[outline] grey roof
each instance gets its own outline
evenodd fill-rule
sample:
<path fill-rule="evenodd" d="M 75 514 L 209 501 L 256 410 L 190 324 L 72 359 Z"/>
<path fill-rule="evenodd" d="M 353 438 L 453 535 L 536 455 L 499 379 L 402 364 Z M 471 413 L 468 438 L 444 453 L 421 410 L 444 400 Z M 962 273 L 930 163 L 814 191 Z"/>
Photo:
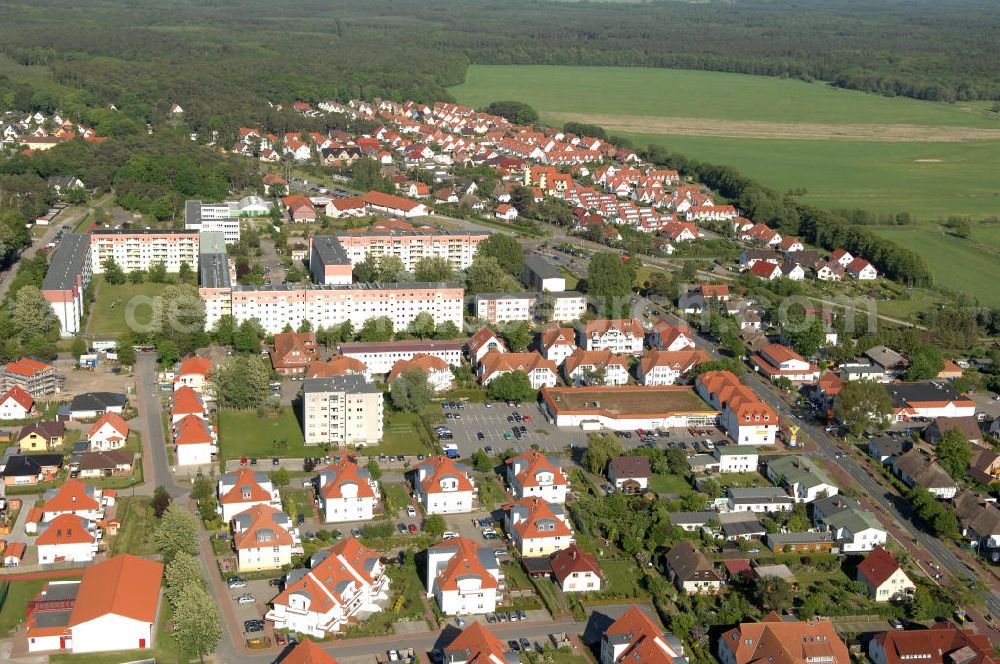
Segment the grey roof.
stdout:
<path fill-rule="evenodd" d="M 768 542 L 772 544 L 790 544 L 801 543 L 805 544 L 812 543 L 832 542 L 832 535 L 828 532 L 793 532 L 789 533 L 768 533 L 767 538 Z"/>
<path fill-rule="evenodd" d="M 105 392 L 90 392 L 75 396 L 71 402 L 71 411 L 79 411 L 102 410 L 112 406 L 123 406 L 126 402 L 126 398 L 124 394 Z"/>
<path fill-rule="evenodd" d="M 47 454 L 45 455 L 16 455 L 12 456 L 8 459 L 3 472 L 4 476 L 14 477 L 37 476 L 45 466 L 62 467 L 63 457 L 61 454 Z"/>
<path fill-rule="evenodd" d="M 669 518 L 672 525 L 702 525 L 714 520 L 718 521 L 718 513 L 711 511 L 703 511 L 701 512 L 680 512 L 670 513 Z"/>
<path fill-rule="evenodd" d="M 886 368 L 904 367 L 909 365 L 909 361 L 901 354 L 884 345 L 880 345 L 867 350 L 863 353 L 874 362 Z"/>
<path fill-rule="evenodd" d="M 220 481 L 225 485 L 234 485 L 237 479 L 237 472 L 228 472 L 220 475 Z M 271 481 L 266 473 L 261 471 L 255 471 L 252 476 L 254 481 L 260 484 Z"/>
<path fill-rule="evenodd" d="M 936 402 L 957 400 L 961 398 L 960 394 L 944 381 L 928 381 L 924 382 L 897 383 L 887 384 L 886 387 L 897 406 L 903 405 L 910 402 Z"/>
<path fill-rule="evenodd" d="M 70 290 L 76 286 L 76 279 L 83 273 L 90 245 L 90 237 L 83 234 L 67 234 L 61 240 L 54 253 L 42 284 L 42 291 Z"/>
<path fill-rule="evenodd" d="M 712 564 L 701 550 L 691 540 L 682 540 L 667 552 L 667 563 L 677 578 L 683 581 L 721 582 L 722 578 L 714 569 Z"/>
<path fill-rule="evenodd" d="M 543 279 L 554 278 L 563 278 L 564 276 L 557 268 L 544 258 L 536 254 L 531 254 L 525 257 L 524 265 L 524 269 L 538 277 Z"/>
<path fill-rule="evenodd" d="M 347 264 L 351 262 L 337 236 L 313 236 L 312 241 L 313 251 L 317 253 L 320 259 L 323 263 L 328 265 L 335 264 Z"/>
<path fill-rule="evenodd" d="M 71 599 L 76 597 L 79 591 L 80 581 L 64 583 L 52 584 L 48 586 L 45 592 L 44 599 L 49 600 L 58 600 Z"/>
<path fill-rule="evenodd" d="M 728 537 L 735 537 L 747 535 L 761 534 L 765 533 L 765 527 L 756 519 L 751 520 L 747 520 L 727 522 L 720 522 L 721 528 L 724 534 Z"/>
<path fill-rule="evenodd" d="M 536 291 L 530 292 L 517 292 L 513 293 L 509 292 L 480 293 L 475 296 L 477 302 L 482 299 L 531 299 L 539 297 L 543 294 Z M 576 291 L 554 291 L 546 293 L 555 298 L 569 298 L 584 297 L 583 293 Z"/>
<path fill-rule="evenodd" d="M 307 394 L 312 393 L 338 392 L 343 391 L 353 393 L 379 393 L 378 389 L 373 383 L 368 383 L 362 375 L 356 374 L 347 374 L 325 378 L 312 378 L 303 380 L 303 392 Z"/>
<path fill-rule="evenodd" d="M 185 203 L 185 226 L 200 226 L 202 222 L 201 214 L 202 206 L 202 202 L 197 200 L 187 200 Z"/>
<path fill-rule="evenodd" d="M 731 487 L 728 491 L 729 497 L 737 501 L 750 501 L 785 499 L 791 501 L 791 499 L 784 490 L 778 487 L 757 487 L 745 488 Z"/>
<path fill-rule="evenodd" d="M 61 610 L 59 611 L 39 611 L 34 613 L 34 621 L 36 626 L 41 628 L 54 627 L 64 627 L 68 626 L 71 614 L 71 610 Z"/>
<path fill-rule="evenodd" d="M 216 231 L 209 231 L 200 233 L 199 248 L 200 254 L 226 254 L 227 252 L 224 232 Z"/>
<path fill-rule="evenodd" d="M 845 529 L 854 534 L 870 529 L 879 530 L 884 530 L 883 526 L 872 513 L 866 510 L 857 508 L 850 508 L 838 512 L 826 518 L 826 522 L 828 526 L 838 529 Z"/>
<path fill-rule="evenodd" d="M 199 258 L 199 281 L 201 287 L 208 288 L 228 288 L 232 286 L 228 264 L 228 259 L 226 253 L 202 253 Z"/>

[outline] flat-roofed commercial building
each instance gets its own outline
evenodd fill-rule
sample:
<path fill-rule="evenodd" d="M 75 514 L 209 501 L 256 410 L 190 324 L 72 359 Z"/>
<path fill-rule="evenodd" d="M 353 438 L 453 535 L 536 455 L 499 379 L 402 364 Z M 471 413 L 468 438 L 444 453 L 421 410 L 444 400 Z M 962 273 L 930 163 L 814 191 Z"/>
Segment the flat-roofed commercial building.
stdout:
<path fill-rule="evenodd" d="M 719 412 L 702 400 L 691 386 L 635 386 L 595 387 L 568 388 L 558 387 L 541 389 L 542 405 L 557 426 L 578 427 L 587 430 L 609 429 L 615 430 L 656 429 L 707 425 L 715 422 Z"/>

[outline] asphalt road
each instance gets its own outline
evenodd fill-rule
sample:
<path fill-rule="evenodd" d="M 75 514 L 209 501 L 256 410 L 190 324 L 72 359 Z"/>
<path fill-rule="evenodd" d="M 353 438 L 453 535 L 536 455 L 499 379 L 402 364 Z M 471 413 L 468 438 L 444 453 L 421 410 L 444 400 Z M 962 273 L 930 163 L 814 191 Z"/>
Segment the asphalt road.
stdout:
<path fill-rule="evenodd" d="M 182 498 L 185 503 L 189 490 L 175 482 L 166 454 L 166 444 L 162 421 L 162 410 L 156 378 L 157 374 L 156 353 L 138 353 L 135 370 L 137 406 L 146 428 L 146 453 L 151 456 L 153 472 L 151 482 L 154 487 L 162 485 L 174 499 Z"/>

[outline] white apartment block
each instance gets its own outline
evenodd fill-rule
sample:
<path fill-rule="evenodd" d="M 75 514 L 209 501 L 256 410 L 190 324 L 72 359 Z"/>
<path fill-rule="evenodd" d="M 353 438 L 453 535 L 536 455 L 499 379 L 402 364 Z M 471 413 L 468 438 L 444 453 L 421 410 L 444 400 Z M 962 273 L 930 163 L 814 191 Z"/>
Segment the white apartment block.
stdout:
<path fill-rule="evenodd" d="M 383 434 L 383 396 L 381 391 L 357 373 L 327 378 L 316 378 L 303 380 L 303 416 L 305 445 L 333 444 L 341 447 L 378 444 Z"/>
<path fill-rule="evenodd" d="M 199 233 L 195 231 L 162 229 L 163 230 L 100 230 L 91 232 L 91 249 L 90 253 L 91 269 L 92 274 L 104 273 L 103 265 L 110 257 L 126 273 L 137 270 L 148 271 L 150 267 L 158 263 L 164 263 L 167 272 L 178 272 L 182 263 L 186 263 L 193 270 L 199 266 Z"/>
<path fill-rule="evenodd" d="M 402 283 L 398 284 L 362 284 L 329 286 L 279 287 L 234 286 L 231 290 L 229 310 L 238 324 L 255 317 L 269 334 L 274 334 L 282 331 L 288 323 L 295 327 L 304 320 L 309 320 L 314 329 L 335 327 L 349 320 L 358 331 L 369 318 L 386 317 L 393 321 L 394 330 L 403 330 L 422 312 L 430 313 L 437 325 L 449 321 L 462 329 L 464 288 L 453 284 Z M 225 303 L 221 302 L 212 307 L 213 311 L 225 311 Z M 206 317 L 206 328 L 217 322 Z"/>
<path fill-rule="evenodd" d="M 365 364 L 370 375 L 389 373 L 397 361 L 410 361 L 417 355 L 428 355 L 441 359 L 451 366 L 459 366 L 461 363 L 463 340 L 410 340 L 397 342 L 360 342 L 344 343 L 339 346 L 339 354 L 360 361 Z"/>
<path fill-rule="evenodd" d="M 430 257 L 438 257 L 447 260 L 454 270 L 466 270 L 470 265 L 481 242 L 489 237 L 489 233 L 468 233 L 440 231 L 425 231 L 419 228 L 414 230 L 398 230 L 378 231 L 372 230 L 361 233 L 345 233 L 336 235 L 335 239 L 340 243 L 351 264 L 356 265 L 364 261 L 367 256 L 382 256 L 389 255 L 399 257 L 407 271 L 412 271 L 421 258 Z M 328 239 L 321 236 L 313 239 L 313 243 Z"/>
<path fill-rule="evenodd" d="M 69 337 L 82 332 L 81 324 L 84 312 L 84 295 L 92 277 L 91 250 L 90 239 L 87 235 L 77 234 L 66 234 L 58 245 L 52 257 L 41 287 L 44 296 L 49 302 L 60 323 L 60 333 L 62 337 Z"/>
<path fill-rule="evenodd" d="M 527 557 L 537 557 L 548 556 L 557 551 L 567 548 L 574 542 L 573 533 L 562 505 L 550 504 L 538 497 L 520 499 L 504 508 L 505 529 L 520 554 Z"/>
<path fill-rule="evenodd" d="M 637 355 L 643 352 L 645 332 L 640 321 L 636 319 L 601 319 L 587 322 L 580 332 L 580 347 L 588 351 L 603 350 L 609 350 L 617 354 L 628 354 Z"/>
<path fill-rule="evenodd" d="M 495 323 L 542 320 L 547 321 L 570 322 L 578 320 L 586 311 L 587 301 L 583 294 L 572 291 L 550 293 L 527 292 L 517 293 L 482 293 L 476 295 L 474 303 L 475 316 L 482 320 Z"/>
<path fill-rule="evenodd" d="M 223 521 L 227 523 L 238 514 L 258 505 L 265 505 L 275 508 L 281 508 L 281 501 L 278 489 L 273 485 L 267 473 L 255 471 L 247 468 L 243 468 L 234 472 L 224 473 L 217 484 L 218 511 Z"/>

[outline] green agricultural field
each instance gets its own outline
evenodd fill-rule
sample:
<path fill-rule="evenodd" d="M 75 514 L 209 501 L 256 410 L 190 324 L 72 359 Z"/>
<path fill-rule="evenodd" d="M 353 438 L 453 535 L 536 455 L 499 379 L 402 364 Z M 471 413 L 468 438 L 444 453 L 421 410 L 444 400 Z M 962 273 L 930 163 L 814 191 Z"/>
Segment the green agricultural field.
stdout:
<path fill-rule="evenodd" d="M 982 103 L 950 104 L 883 97 L 798 81 L 733 74 L 685 70 L 535 66 L 476 66 L 470 67 L 466 83 L 451 90 L 461 104 L 484 105 L 496 99 L 516 99 L 533 105 L 547 122 L 558 125 L 567 120 L 596 123 L 641 145 L 657 143 L 696 159 L 735 166 L 745 174 L 780 190 L 806 188 L 804 201 L 829 208 L 863 207 L 875 211 L 909 211 L 923 220 L 958 213 L 981 217 L 1000 213 L 1000 114 L 989 112 Z"/>
<path fill-rule="evenodd" d="M 1000 307 L 1000 294 L 987 276 L 1000 274 L 1000 253 L 978 246 L 974 242 L 961 239 L 927 227 L 897 227 L 877 227 L 872 230 L 881 236 L 894 241 L 921 254 L 931 267 L 938 285 L 955 291 L 972 294 L 984 305 Z"/>
<path fill-rule="evenodd" d="M 94 277 L 95 301 L 91 304 L 87 332 L 89 336 L 101 338 L 116 338 L 121 334 L 130 330 L 128 322 L 129 317 L 141 326 L 150 323 L 152 312 L 150 300 L 158 295 L 164 288 L 164 284 L 146 283 L 136 284 L 128 283 L 117 285 L 108 284 L 100 274 Z"/>

